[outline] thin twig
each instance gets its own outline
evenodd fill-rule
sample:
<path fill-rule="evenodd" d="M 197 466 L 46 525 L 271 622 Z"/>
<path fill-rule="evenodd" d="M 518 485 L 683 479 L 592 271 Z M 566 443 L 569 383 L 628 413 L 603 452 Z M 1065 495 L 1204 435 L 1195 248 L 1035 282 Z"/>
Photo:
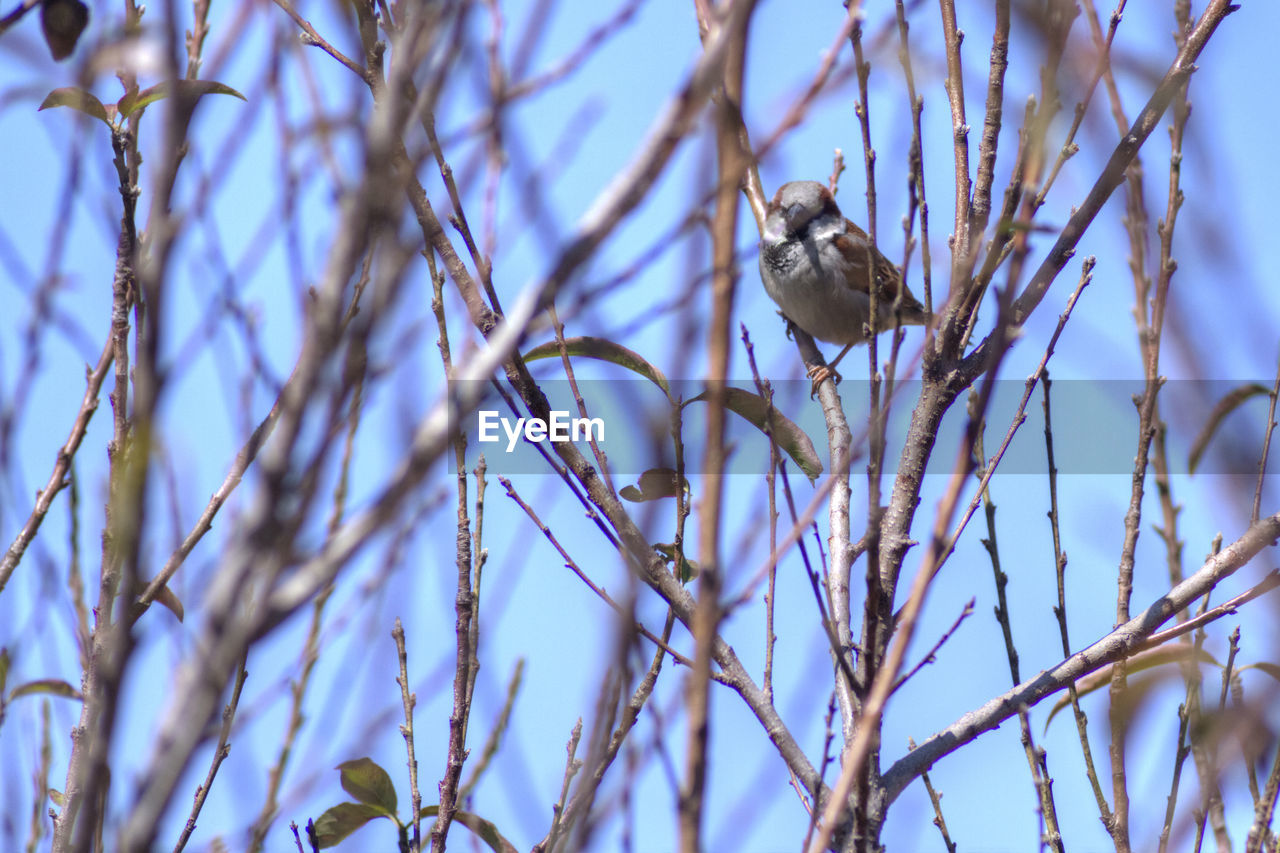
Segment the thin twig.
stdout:
<path fill-rule="evenodd" d="M 52 763 L 51 722 L 50 702 L 46 698 L 41 704 L 41 726 L 39 758 L 34 777 L 30 831 L 25 853 L 36 853 L 45 828 L 43 812 L 46 802 L 50 799 L 49 780 L 49 773 Z"/>
<path fill-rule="evenodd" d="M 1085 648 L 969 713 L 923 742 L 918 748 L 897 761 L 883 775 L 889 800 L 894 799 L 913 778 L 938 760 L 1016 713 L 1018 706 L 1030 706 L 1087 674 L 1128 656 L 1162 624 L 1236 572 L 1280 536 L 1280 512 L 1252 526 L 1235 541 L 1211 557 L 1184 581 L 1155 600 L 1146 610 Z"/>
<path fill-rule="evenodd" d="M 824 777 L 833 760 L 832 749 L 834 738 L 834 732 L 833 723 L 837 707 L 837 699 L 834 689 L 829 696 L 826 713 L 824 717 L 824 737 L 822 753 L 822 759 L 819 766 L 819 771 Z M 819 804 L 815 801 L 807 803 L 802 795 L 801 800 L 809 814 L 809 821 L 803 844 L 801 849 L 808 849 L 817 826 L 819 814 Z"/>
<path fill-rule="evenodd" d="M 401 689 L 402 704 L 405 721 L 398 727 L 405 741 L 410 785 L 413 833 L 412 839 L 414 851 L 421 851 L 421 794 L 418 784 L 418 762 L 416 758 L 414 735 L 414 711 L 416 707 L 416 694 L 410 690 L 407 669 L 407 654 L 404 631 L 400 618 L 397 616 L 391 634 L 396 647 L 398 666 L 397 682 Z"/>
<path fill-rule="evenodd" d="M 944 88 L 947 93 L 951 111 L 951 127 L 954 149 L 955 215 L 952 251 L 953 286 L 960 286 L 960 259 L 969 256 L 969 233 L 971 194 L 968 141 L 969 126 L 966 122 L 962 63 L 960 49 L 963 36 L 957 25 L 954 0 L 940 0 L 943 25 L 947 70 Z"/>
<path fill-rule="evenodd" d="M 471 623 L 476 614 L 472 574 L 472 533 L 468 510 L 467 472 L 465 462 L 466 437 L 458 430 L 454 442 L 455 461 L 457 472 L 457 515 L 455 545 L 456 586 L 455 601 L 455 670 L 453 684 L 453 702 L 449 720 L 449 735 L 445 769 L 439 784 L 439 805 L 436 819 L 431 831 L 432 853 L 443 853 L 446 847 L 446 839 L 458 807 L 457 792 L 462 768 L 469 754 L 466 745 L 471 706 L 469 688 L 473 677 L 472 670 L 477 664 L 475 650 L 472 646 Z"/>
<path fill-rule="evenodd" d="M 976 598 L 970 598 L 965 604 L 960 613 L 949 628 L 943 633 L 930 649 L 914 667 L 899 678 L 892 688 L 895 692 L 925 666 L 935 662 L 937 653 L 946 642 L 958 629 L 965 619 L 973 614 Z"/>
<path fill-rule="evenodd" d="M 882 474 L 888 413 L 881 408 L 882 377 L 879 367 L 878 335 L 879 327 L 878 283 L 874 281 L 877 232 L 877 199 L 875 181 L 875 154 L 871 137 L 868 86 L 870 67 L 863 53 L 861 20 L 864 14 L 860 2 L 847 3 L 849 16 L 855 23 L 850 35 L 858 85 L 858 99 L 855 103 L 863 149 L 869 237 L 865 250 L 866 288 L 869 298 L 867 310 L 868 408 L 866 419 L 868 442 L 867 467 L 865 596 L 857 676 L 844 688 L 850 695 L 837 692 L 842 701 L 845 745 L 849 745 L 853 731 L 849 716 L 859 710 L 858 694 L 875 679 L 890 630 L 884 625 L 880 576 L 880 534 L 882 511 Z M 842 639 L 850 611 L 852 560 L 848 555 L 849 531 L 848 489 L 843 472 L 830 511 L 832 569 L 829 585 L 836 636 Z M 851 833 L 858 838 L 869 835 L 870 816 L 866 807 L 871 800 L 871 772 L 858 777 Z M 889 372 L 897 356 L 900 336 L 895 333 Z M 842 412 L 839 418 L 827 422 L 847 433 Z M 832 445 L 832 468 L 839 467 L 836 444 Z M 906 291 L 905 283 L 898 291 L 897 300 L 900 304 Z M 901 326 L 900 314 L 894 325 Z M 866 767 L 876 762 L 874 755 Z"/>
<path fill-rule="evenodd" d="M 1269 844 L 1274 849 L 1274 843 L 1270 828 L 1280 791 L 1280 750 L 1278 750 L 1273 760 L 1267 782 L 1255 811 L 1255 818 L 1248 832 L 1245 847 L 1246 853 L 1261 853 Z"/>
<path fill-rule="evenodd" d="M 1280 586 L 1280 570 L 1270 572 L 1259 582 L 1244 592 L 1221 604 L 1167 630 L 1153 634 L 1143 643 L 1135 648 L 1135 652 L 1162 645 L 1225 616 L 1236 613 L 1244 604 Z"/>
<path fill-rule="evenodd" d="M 37 493 L 35 504 L 27 520 L 0 560 L 0 593 L 5 586 L 40 527 L 58 492 L 68 484 L 71 466 L 99 402 L 99 393 L 111 367 L 113 355 L 113 341 L 109 338 L 96 366 L 87 372 L 86 381 L 87 386 L 68 438 L 57 452 L 53 468 L 44 488 Z"/>
<path fill-rule="evenodd" d="M 998 0 L 995 4 L 995 26 L 993 32 L 983 130 L 979 145 L 977 177 L 974 188 L 970 227 L 971 233 L 982 234 L 985 230 L 990 214 L 992 185 L 994 180 L 994 170 L 1002 121 L 1004 94 L 1004 80 L 1008 65 L 1008 46 L 1011 17 L 1009 0 Z"/>
<path fill-rule="evenodd" d="M 1048 771 L 1048 758 L 1044 750 L 1036 748 L 1030 727 L 1030 717 L 1024 707 L 1018 713 L 1019 734 L 1034 786 L 1044 828 L 1042 839 L 1056 853 L 1064 853 L 1061 828 L 1057 819 L 1057 807 L 1053 799 L 1052 779 Z M 991 499 L 991 487 L 982 491 L 983 510 L 987 520 L 987 538 L 981 541 L 991 559 L 991 569 L 996 581 L 996 617 L 1005 640 L 1005 651 L 1009 660 L 1009 673 L 1014 684 L 1022 680 L 1018 665 L 1018 650 L 1014 642 L 1014 628 L 1005 591 L 1010 579 L 1000 565 L 1000 545 L 996 536 L 996 502 Z M 979 465 L 987 466 L 986 454 L 983 450 L 982 430 L 978 430 L 978 441 L 974 445 L 974 455 L 978 457 Z"/>
<path fill-rule="evenodd" d="M 663 637 L 646 672 L 621 710 L 621 718 L 600 750 L 590 755 L 591 765 L 573 798 L 566 803 L 566 797 L 570 781 L 582 764 L 575 765 L 573 756 L 581 729 L 581 719 L 576 725 L 569 745 L 569 763 L 566 769 L 560 800 L 555 809 L 555 818 L 547 837 L 533 847 L 534 853 L 556 850 L 556 841 L 579 820 L 586 816 L 605 773 L 633 728 L 641 712 L 650 698 L 661 670 L 665 652 L 664 647 L 675 624 L 674 614 L 669 613 L 663 631 Z M 661 731 L 663 727 L 660 722 L 656 730 Z"/>
<path fill-rule="evenodd" d="M 582 733 L 583 723 L 580 717 L 573 726 L 566 748 L 567 757 L 560 796 L 553 808 L 552 822 L 546 840 L 543 844 L 534 847 L 535 853 L 541 850 L 553 850 L 564 830 L 564 814 L 570 786 L 573 779 L 582 766 L 582 762 L 575 757 Z"/>
<path fill-rule="evenodd" d="M 1053 851 L 1065 853 L 1054 800 L 1045 750 L 1035 748 L 1028 711 L 1023 707 L 1018 714 L 1021 740 L 1037 796 L 1039 809 L 1044 828 L 1042 838 Z M 988 553 L 993 572 L 997 601 L 995 614 L 1002 631 L 1012 683 L 1020 683 L 1019 657 L 1013 635 L 1011 614 L 1006 591 L 1009 576 L 1002 570 L 996 527 L 996 507 L 988 487 L 981 492 L 988 535 L 981 541 Z M 975 456 L 983 468 L 987 465 L 983 442 L 984 430 L 980 427 L 974 449 Z M 971 406 L 975 401 L 971 390 Z"/>
<path fill-rule="evenodd" d="M 1065 162 L 1079 150 L 1074 140 L 1085 117 L 1099 82 L 1110 67 L 1112 44 L 1126 4 L 1127 0 L 1120 0 L 1110 17 L 1107 33 L 1104 38 L 1097 24 L 1097 17 L 1089 0 L 1085 0 L 1089 9 L 1087 13 L 1095 46 L 1098 51 L 1095 69 L 1084 96 L 1075 108 L 1073 122 L 1065 137 L 1057 158 L 1047 178 L 1031 202 L 1030 212 L 1033 213 L 1042 206 Z"/>
<path fill-rule="evenodd" d="M 313 671 L 319 656 L 319 641 L 325 607 L 332 592 L 331 586 L 318 595 L 313 603 L 311 620 L 298 663 L 299 676 L 289 682 L 290 706 L 288 721 L 276 758 L 268 773 L 267 790 L 257 817 L 252 826 L 248 850 L 252 853 L 263 850 L 268 832 L 277 815 L 279 794 L 294 744 L 304 722 L 303 704 Z"/>
<path fill-rule="evenodd" d="M 465 802 L 471 794 L 484 772 L 490 765 L 497 753 L 502 739 L 507 731 L 512 711 L 522 682 L 524 666 L 524 657 L 518 658 L 507 687 L 505 701 L 481 749 L 479 757 L 473 765 L 468 777 L 459 789 L 458 800 Z"/>
<path fill-rule="evenodd" d="M 765 401 L 765 430 L 770 446 L 770 458 L 765 477 L 770 562 L 764 602 L 765 612 L 764 663 L 761 686 L 769 700 L 773 702 L 773 659 L 776 636 L 774 632 L 774 616 L 777 546 L 777 524 L 778 518 L 776 486 L 777 476 L 782 464 L 781 457 L 772 425 L 774 421 L 773 390 L 768 380 L 761 378 L 755 358 L 755 351 L 744 323 L 741 327 L 741 337 L 747 357 L 749 369 L 758 393 Z"/>
<path fill-rule="evenodd" d="M 933 824 L 939 829 L 944 845 L 948 853 L 956 853 L 957 845 L 950 837 L 941 809 L 941 803 L 942 795 L 933 787 L 929 774 L 926 772 L 921 774 L 922 780 L 929 795 L 934 812 Z M 908 739 L 908 749 L 914 749 L 916 745 L 913 740 Z"/>
<path fill-rule="evenodd" d="M 589 578 L 558 540 L 548 526 L 542 522 L 534 509 L 518 495 L 511 482 L 504 477 L 499 477 L 499 482 L 504 488 L 509 496 L 525 512 L 565 561 L 565 566 L 572 572 L 595 594 L 621 616 L 626 614 L 626 609 Z M 671 655 L 676 662 L 685 666 L 692 666 L 692 660 L 674 649 L 643 625 L 637 622 L 634 627 L 637 632 Z"/>
<path fill-rule="evenodd" d="M 197 789 L 190 814 L 174 848 L 174 853 L 180 853 L 184 848 L 196 826 L 197 819 L 210 791 L 220 765 L 230 753 L 230 735 L 242 689 L 247 678 L 246 662 L 242 660 L 239 667 L 229 700 L 222 713 L 222 721 L 217 742 L 214 747 L 211 763 L 204 782 Z"/>
<path fill-rule="evenodd" d="M 1022 397 L 999 448 L 985 467 L 975 492 L 955 529 L 947 539 L 945 547 L 935 567 L 936 573 L 953 553 L 956 544 L 982 499 L 984 493 L 1019 428 L 1025 421 L 1025 411 L 1039 378 L 1047 373 L 1047 364 L 1055 351 L 1057 343 L 1083 290 L 1092 280 L 1092 272 L 1096 259 L 1089 257 L 1083 262 L 1080 279 L 1061 314 L 1036 370 L 1026 380 Z"/>
<path fill-rule="evenodd" d="M 1258 467 L 1258 475 L 1250 518 L 1252 523 L 1259 519 L 1263 486 L 1265 480 L 1269 454 L 1271 438 L 1277 425 L 1276 418 L 1277 401 L 1280 397 L 1280 356 L 1277 360 L 1277 370 L 1271 391 L 1267 417 Z"/>
<path fill-rule="evenodd" d="M 348 57 L 319 35 L 312 25 L 297 12 L 289 0 L 275 0 L 276 4 L 289 15 L 303 32 L 303 40 L 305 44 L 319 47 L 366 83 L 372 83 L 372 78 L 370 72 Z"/>
<path fill-rule="evenodd" d="M 923 296 L 926 314 L 931 316 L 933 312 L 932 277 L 932 262 L 928 232 L 928 207 L 925 188 L 925 177 L 923 161 L 921 118 L 923 107 L 923 97 L 917 94 L 908 37 L 908 27 L 903 0 L 897 0 L 895 7 L 899 37 L 899 61 L 903 67 L 912 118 L 912 134 L 908 157 L 909 164 L 908 187 L 908 214 L 904 223 L 904 258 L 902 269 L 904 281 L 907 275 L 913 241 L 911 237 L 911 225 L 915 217 L 919 218 L 921 237 L 921 257 L 923 284 Z M 928 334 L 933 335 L 934 331 L 931 323 Z"/>
<path fill-rule="evenodd" d="M 1051 381 L 1046 369 L 1043 379 L 1043 404 L 1050 504 L 1049 517 L 1053 544 L 1057 599 L 1054 610 L 1058 622 L 1064 658 L 1072 653 L 1068 629 L 1065 587 L 1068 558 L 1061 545 L 1057 487 L 1057 470 L 1054 456 L 1051 405 Z M 1112 819 L 1111 811 L 1098 776 L 1088 735 L 1087 717 L 1080 705 L 1077 687 L 1074 681 L 1068 685 L 1068 694 L 1075 720 L 1087 776 L 1103 824 L 1108 827 Z"/>

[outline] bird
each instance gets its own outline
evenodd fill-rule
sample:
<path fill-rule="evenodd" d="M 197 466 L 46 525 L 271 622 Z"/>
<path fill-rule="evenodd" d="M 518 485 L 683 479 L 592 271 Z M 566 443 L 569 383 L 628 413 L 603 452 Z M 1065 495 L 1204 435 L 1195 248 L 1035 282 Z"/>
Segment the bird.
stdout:
<path fill-rule="evenodd" d="M 788 321 L 818 340 L 845 345 L 831 365 L 807 367 L 815 388 L 827 376 L 839 377 L 834 368 L 850 348 L 867 340 L 870 311 L 868 260 L 873 262 L 879 332 L 890 329 L 900 320 L 902 325 L 926 325 L 927 312 L 905 284 L 898 268 L 875 247 L 866 233 L 842 214 L 829 188 L 817 181 L 794 181 L 782 185 L 769 203 L 759 245 L 759 268 L 763 286 Z"/>

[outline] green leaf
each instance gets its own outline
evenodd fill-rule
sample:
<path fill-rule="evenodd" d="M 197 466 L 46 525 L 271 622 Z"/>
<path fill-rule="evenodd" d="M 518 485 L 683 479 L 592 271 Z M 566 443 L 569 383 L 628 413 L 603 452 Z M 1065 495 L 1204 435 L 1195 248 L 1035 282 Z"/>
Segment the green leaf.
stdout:
<path fill-rule="evenodd" d="M 687 559 L 683 554 L 679 554 L 679 569 L 677 576 L 682 584 L 686 584 L 698 575 L 700 569 L 698 563 Z M 674 563 L 676 561 L 677 553 L 674 543 L 655 543 L 652 547 L 668 562 Z"/>
<path fill-rule="evenodd" d="M 808 435 L 795 423 L 780 413 L 776 407 L 771 408 L 762 396 L 739 388 L 726 387 L 726 407 L 764 432 L 771 432 L 778 446 L 789 455 L 812 483 L 823 472 L 823 466 Z M 686 401 L 685 405 L 709 399 L 709 392 L 704 392 Z M 772 419 L 771 428 L 767 428 L 770 415 Z"/>
<path fill-rule="evenodd" d="M 611 362 L 634 372 L 648 379 L 662 389 L 669 398 L 670 390 L 667 379 L 660 370 L 634 351 L 603 338 L 584 336 L 566 339 L 564 343 L 569 356 L 591 358 Z M 523 358 L 527 361 L 560 356 L 559 344 L 554 340 L 535 347 L 524 354 Z"/>
<path fill-rule="evenodd" d="M 397 809 L 397 796 L 391 780 L 386 771 L 368 757 L 345 762 L 337 766 L 341 773 L 341 786 L 360 803 L 378 807 L 389 816 L 394 817 Z"/>
<path fill-rule="evenodd" d="M 469 812 L 458 810 L 454 816 L 454 820 L 464 825 L 479 837 L 496 853 L 517 853 L 517 848 L 502 835 L 493 823 Z M 433 817 L 437 815 L 439 810 L 438 804 L 422 809 L 422 817 Z"/>
<path fill-rule="evenodd" d="M 1223 397 L 1212 409 L 1204 426 L 1194 441 L 1190 450 L 1188 463 L 1189 473 L 1194 473 L 1209 443 L 1224 419 L 1243 403 L 1255 396 L 1270 396 L 1271 390 L 1264 385 L 1253 383 L 1235 388 Z"/>
<path fill-rule="evenodd" d="M 106 108 L 97 97 L 85 89 L 78 87 L 63 87 L 51 91 L 38 108 L 38 111 L 53 107 L 65 106 L 79 111 L 102 121 L 110 127 L 111 123 Z"/>
<path fill-rule="evenodd" d="M 0 696 L 3 696 L 9 668 L 10 664 L 10 657 L 7 647 L 0 647 Z"/>
<path fill-rule="evenodd" d="M 216 81 L 202 80 L 180 80 L 163 82 L 135 93 L 126 94 L 116 105 L 121 116 L 126 118 L 157 101 L 170 96 L 176 91 L 194 101 L 207 94 L 225 94 L 247 101 L 244 95 L 232 88 Z"/>
<path fill-rule="evenodd" d="M 9 697 L 10 700 L 26 695 L 46 694 L 79 700 L 83 700 L 81 693 L 65 681 L 54 679 L 42 679 L 25 683 L 14 688 Z"/>
<path fill-rule="evenodd" d="M 378 806 L 361 803 L 343 802 L 325 811 L 313 824 L 319 848 L 327 848 L 335 846 L 347 837 L 370 821 L 382 817 L 389 817 Z"/>

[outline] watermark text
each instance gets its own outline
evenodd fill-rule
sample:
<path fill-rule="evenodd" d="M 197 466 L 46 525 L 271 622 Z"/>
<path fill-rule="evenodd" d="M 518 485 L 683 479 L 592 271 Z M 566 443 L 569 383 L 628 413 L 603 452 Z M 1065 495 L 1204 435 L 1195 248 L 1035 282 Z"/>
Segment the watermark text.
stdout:
<path fill-rule="evenodd" d="M 553 442 L 592 440 L 603 442 L 605 438 L 604 420 L 599 418 L 571 417 L 569 411 L 553 410 L 549 420 L 534 417 L 511 419 L 501 415 L 495 410 L 479 410 L 478 415 L 478 441 L 484 443 L 501 441 L 501 436 L 497 433 L 500 425 L 507 438 L 506 452 L 512 453 L 522 435 L 527 441 L 537 443 L 549 440 Z"/>

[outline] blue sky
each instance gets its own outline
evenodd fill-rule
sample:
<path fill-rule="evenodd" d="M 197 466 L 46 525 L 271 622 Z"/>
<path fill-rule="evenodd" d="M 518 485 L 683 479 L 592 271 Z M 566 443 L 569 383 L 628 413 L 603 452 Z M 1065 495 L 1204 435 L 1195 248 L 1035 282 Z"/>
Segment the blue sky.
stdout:
<path fill-rule="evenodd" d="M 320 51 L 298 47 L 292 25 L 277 7 L 215 6 L 206 72 L 249 98 L 210 97 L 202 105 L 177 200 L 191 223 L 172 270 L 167 356 L 180 366 L 165 404 L 164 449 L 178 498 L 157 493 L 160 518 L 147 546 L 157 566 L 221 480 L 240 435 L 265 412 L 294 359 L 306 287 L 321 276 L 340 196 L 358 163 L 352 132 L 368 115 L 359 84 Z M 7 546 L 26 516 L 80 400 L 84 362 L 96 360 L 106 329 L 119 202 L 105 129 L 66 110 L 35 111 L 45 92 L 76 81 L 76 63 L 52 64 L 30 19 L 0 39 L 0 131 L 10 155 L 0 161 L 0 375 L 0 410 L 17 413 L 0 499 L 0 531 Z M 1161 358 L 1166 376 L 1271 382 L 1276 362 L 1280 307 L 1271 273 L 1276 268 L 1277 118 L 1260 96 L 1280 86 L 1267 51 L 1280 22 L 1277 4 L 1247 0 L 1211 41 L 1194 78 L 1170 326 L 1190 331 Z M 367 753 L 384 763 L 405 793 L 389 622 L 405 619 L 418 704 L 418 754 L 427 803 L 442 767 L 452 671 L 452 479 L 442 464 L 419 500 L 424 516 L 400 562 L 388 568 L 381 545 L 352 566 L 338 590 L 270 850 L 293 844 L 284 828 L 343 798 L 333 765 Z M 494 480 L 486 504 L 485 639 L 470 740 L 474 757 L 500 707 L 516 659 L 527 660 L 512 727 L 473 804 L 524 849 L 544 834 L 575 718 L 591 716 L 616 632 L 608 610 L 576 579 Z M 700 52 L 692 5 L 652 3 L 564 82 L 512 107 L 503 128 L 508 170 L 498 188 L 496 285 L 506 305 L 545 272 L 593 200 L 630 158 Z M 976 611 L 930 666 L 894 696 L 884 734 L 884 764 L 1009 685 L 989 566 L 975 525 L 934 587 L 910 660 L 915 660 L 976 596 Z M 1100 263 L 1051 364 L 1056 380 L 1137 379 L 1141 374 L 1131 313 L 1134 299 L 1117 197 L 1054 286 L 1002 374 L 1017 383 L 1033 369 L 1088 253 Z M 570 334 L 606 334 L 650 359 L 674 379 L 702 376 L 708 241 L 695 233 L 581 312 L 561 311 Z M 733 694 L 716 691 L 706 849 L 796 850 L 807 820 L 759 726 Z M 387 374 L 367 399 L 351 500 L 367 499 L 395 463 L 409 430 L 442 389 L 424 263 L 414 266 L 393 331 L 371 355 Z M 953 837 L 970 850 L 1026 850 L 1037 841 L 1035 802 L 1013 723 L 938 763 L 932 772 Z M 265 761 L 279 743 L 306 617 L 288 622 L 254 658 L 237 737 L 191 849 L 206 850 L 218 834 L 237 847 L 262 798 Z M 130 680 L 112 802 L 127 809 L 171 671 L 191 649 L 201 595 L 254 485 L 252 476 L 175 585 L 196 620 L 151 613 Z M 62 578 L 69 558 L 66 495 L 0 601 L 0 644 L 20 652 L 11 682 L 43 676 L 79 681 Z M 1128 475 L 1064 477 L 1061 489 L 1073 645 L 1078 648 L 1110 629 Z M 1010 474 L 993 485 L 1024 678 L 1059 660 L 1043 480 Z M 839 3 L 763 3 L 753 26 L 745 110 L 754 140 L 764 139 L 811 77 L 845 13 Z M 628 795 L 635 850 L 671 849 L 675 795 L 663 762 L 683 767 L 682 672 L 669 668 L 634 739 L 641 768 L 631 778 L 621 757 L 603 796 Z M 830 666 L 798 558 L 791 554 L 779 569 L 777 689 L 781 714 L 812 756 L 820 752 Z M 711 178 L 714 148 L 707 127 L 683 145 L 653 191 L 566 292 L 566 301 L 612 279 L 663 240 Z M 849 83 L 828 92 L 760 167 L 767 191 L 789 179 L 826 179 L 837 146 L 848 162 L 838 198 L 850 218 L 866 223 L 859 139 Z M 950 123 L 937 56 L 938 12 L 923 3 L 912 15 L 918 89 L 923 94 L 935 294 L 945 289 L 946 239 L 952 228 Z M 871 56 L 880 247 L 901 260 L 907 142 L 906 100 L 892 42 Z M 1160 830 L 1180 681 L 1159 687 L 1130 746 L 1135 840 L 1143 848 Z M 486 88 L 479 59 L 468 56 L 470 70 L 444 90 L 438 124 L 474 227 L 484 227 L 483 138 L 458 136 L 481 114 Z M 554 478 L 512 477 L 584 568 L 616 595 L 629 585 L 616 556 Z M 1080 849 L 1106 849 L 1070 720 L 1060 718 L 1044 733 L 1045 707 L 1032 712 L 1034 732 L 1048 751 L 1061 816 Z M 1218 530 L 1229 540 L 1243 530 L 1240 498 L 1246 479 L 1175 477 L 1187 566 L 1194 569 Z M 743 209 L 737 320 L 748 325 L 763 372 L 775 380 L 801 377 L 803 368 L 755 274 L 754 226 Z M 1117 38 L 1124 105 L 1132 117 L 1172 55 L 1170 13 L 1144 5 L 1128 11 Z M 1040 220 L 1056 229 L 1085 194 L 1117 135 L 1100 95 Z M 0 732 L 0 801 L 24 804 L 6 816 L 23 826 L 37 747 L 38 704 L 30 699 L 11 707 Z M 736 476 L 728 493 L 728 587 L 740 589 L 764 559 L 762 480 Z M 104 399 L 79 458 L 81 561 L 93 575 L 104 499 L 109 408 Z M 566 1 L 537 24 L 530 71 L 552 68 L 613 10 Z M 1003 189 L 1025 97 L 1039 90 L 1037 59 L 1024 33 L 1012 53 L 996 187 Z M 895 851 L 939 848 L 923 788 L 915 783 L 892 808 L 883 838 Z M 969 124 L 979 124 L 992 21 L 973 4 L 963 4 Z M 724 632 L 754 674 L 760 672 L 762 610 L 758 601 L 731 615 Z M 1135 610 L 1167 589 L 1161 545 L 1147 524 L 1140 540 Z M 1152 219 L 1163 212 L 1169 151 L 1164 122 L 1142 152 Z M 1275 656 L 1266 600 L 1242 612 L 1248 660 Z M 54 787 L 61 787 L 74 704 L 53 700 Z M 353 49 L 333 5 L 315 2 L 299 8 L 341 47 Z M 88 39 L 107 39 L 120 27 L 117 7 L 95 3 Z M 505 57 L 512 62 L 532 3 L 507 11 Z M 654 541 L 670 541 L 669 506 L 635 513 Z M 1099 761 L 1107 746 L 1105 696 L 1086 700 Z M 946 479 L 929 477 L 915 534 L 923 537 Z M 253 315 L 255 345 L 223 311 L 228 294 Z M 26 330 L 35 323 L 40 380 L 25 388 Z M 301 127 L 315 92 L 334 130 L 326 135 Z M 1238 785 L 1227 792 L 1235 839 L 1251 809 Z M 57 276 L 51 318 L 35 321 L 40 281 Z M 1196 412 L 1170 412 L 1180 448 L 1201 419 Z M 1080 87 L 1073 83 L 1049 138 L 1060 140 Z M 475 344 L 453 299 L 455 353 Z M 603 825 L 594 848 L 617 849 L 623 823 Z M 420 170 L 434 204 L 447 208 L 438 173 Z M 362 844 L 388 844 L 388 826 L 363 829 Z M 107 101 L 118 97 L 118 85 L 105 75 L 92 86 Z M 184 820 L 189 795 L 177 795 L 169 817 L 173 828 Z M 298 180 L 292 203 L 278 187 L 282 167 Z M 846 412 L 856 422 L 866 400 L 844 390 Z M 1210 643 L 1217 656 L 1235 620 L 1223 620 Z M 578 375 L 617 380 L 617 368 L 592 365 Z M 478 11 L 471 21 L 478 49 L 490 24 Z M 1038 264 L 1053 235 L 1034 235 L 1032 261 Z M 653 599 L 639 605 L 649 625 L 663 616 Z M 266 74 L 272 53 L 282 59 L 278 89 Z M 846 377 L 866 369 L 863 350 L 847 360 Z M 881 33 L 886 9 L 874 8 L 867 32 Z M 1018 441 L 1039 444 L 1039 426 L 1028 422 Z M 750 377 L 739 347 L 730 375 Z M 184 790 L 192 791 L 205 771 L 200 757 Z M 918 250 L 908 277 L 920 295 Z M 259 362 L 268 378 L 243 383 Z M 990 424 L 988 447 L 1007 425 Z M 282 125 L 301 135 L 286 146 Z"/>

